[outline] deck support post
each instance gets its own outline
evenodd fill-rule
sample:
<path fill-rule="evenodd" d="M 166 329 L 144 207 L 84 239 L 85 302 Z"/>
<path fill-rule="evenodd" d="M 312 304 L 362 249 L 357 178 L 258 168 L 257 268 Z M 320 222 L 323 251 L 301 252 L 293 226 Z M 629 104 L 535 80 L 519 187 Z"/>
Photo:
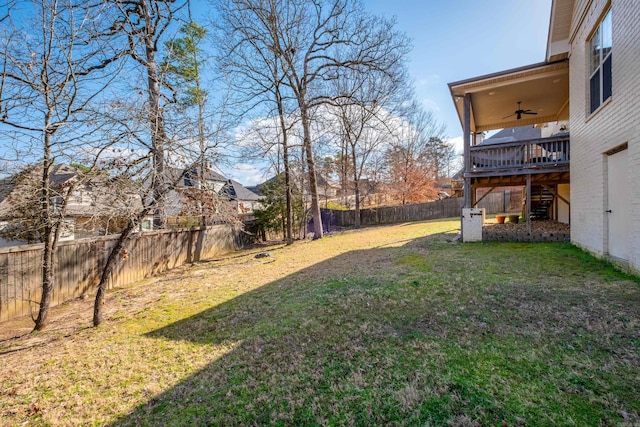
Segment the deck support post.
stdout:
<path fill-rule="evenodd" d="M 471 94 L 465 94 L 463 99 L 464 105 L 463 141 L 464 149 L 464 208 L 471 208 L 472 202 L 472 197 L 471 178 L 466 175 L 471 169 L 470 155 L 471 135 Z"/>
<path fill-rule="evenodd" d="M 531 190 L 531 174 L 527 174 L 526 185 L 526 218 L 525 218 L 527 225 L 527 232 L 530 236 L 531 232 L 531 195 L 532 197 Z"/>

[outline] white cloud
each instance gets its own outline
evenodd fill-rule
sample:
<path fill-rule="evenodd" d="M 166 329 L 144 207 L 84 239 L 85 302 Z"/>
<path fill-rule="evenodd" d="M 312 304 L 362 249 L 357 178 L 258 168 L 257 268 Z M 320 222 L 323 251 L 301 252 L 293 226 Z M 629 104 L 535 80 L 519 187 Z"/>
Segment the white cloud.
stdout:
<path fill-rule="evenodd" d="M 243 163 L 239 163 L 234 165 L 227 171 L 226 175 L 232 179 L 239 182 L 245 186 L 253 186 L 264 182 L 268 179 L 266 172 L 253 165 Z"/>
<path fill-rule="evenodd" d="M 423 87 L 435 84 L 439 84 L 441 80 L 441 79 L 440 75 L 436 74 L 431 74 L 429 75 L 416 81 L 417 88 L 418 87 Z"/>
<path fill-rule="evenodd" d="M 446 142 L 454 144 L 455 149 L 456 153 L 462 153 L 464 148 L 464 143 L 463 136 L 456 136 L 458 137 L 448 138 Z"/>
<path fill-rule="evenodd" d="M 234 169 L 238 171 L 247 172 L 254 172 L 258 169 L 253 165 L 252 165 L 244 163 L 239 163 L 235 165 L 234 164 Z"/>
<path fill-rule="evenodd" d="M 426 98 L 422 100 L 422 103 L 426 110 L 431 111 L 437 112 L 440 111 L 440 107 L 438 103 L 435 101 L 431 99 Z"/>

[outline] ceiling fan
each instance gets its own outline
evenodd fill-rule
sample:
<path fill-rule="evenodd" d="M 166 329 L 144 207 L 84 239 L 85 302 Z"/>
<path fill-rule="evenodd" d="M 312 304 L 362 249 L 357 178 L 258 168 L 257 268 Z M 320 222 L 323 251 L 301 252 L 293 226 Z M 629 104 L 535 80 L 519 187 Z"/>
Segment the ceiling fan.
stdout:
<path fill-rule="evenodd" d="M 509 118 L 510 117 L 514 115 L 516 115 L 516 119 L 519 120 L 521 119 L 523 114 L 533 115 L 537 115 L 537 113 L 529 109 L 523 110 L 521 107 L 521 100 L 516 103 L 518 104 L 518 108 L 514 113 L 502 118 L 503 119 Z"/>

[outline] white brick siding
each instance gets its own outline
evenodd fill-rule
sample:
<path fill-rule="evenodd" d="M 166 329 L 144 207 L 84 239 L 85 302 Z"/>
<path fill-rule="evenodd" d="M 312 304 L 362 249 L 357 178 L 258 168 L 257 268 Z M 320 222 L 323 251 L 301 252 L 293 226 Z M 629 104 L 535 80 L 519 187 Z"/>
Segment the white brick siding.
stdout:
<path fill-rule="evenodd" d="M 633 269 L 640 272 L 640 24 L 640 8 L 637 0 L 611 0 L 613 41 L 612 50 L 612 66 L 613 86 L 611 99 L 593 114 L 589 113 L 588 97 L 589 79 L 589 49 L 587 41 L 609 3 L 605 0 L 596 0 L 590 2 L 578 2 L 573 21 L 575 30 L 571 43 L 570 72 L 571 183 L 571 236 L 574 243 L 598 255 L 608 255 L 607 204 L 607 171 L 606 152 L 624 143 L 628 144 L 628 169 L 630 186 L 628 194 L 631 199 L 632 228 L 629 232 L 631 247 L 629 263 Z M 584 7 L 589 7 L 583 16 L 582 11 Z"/>

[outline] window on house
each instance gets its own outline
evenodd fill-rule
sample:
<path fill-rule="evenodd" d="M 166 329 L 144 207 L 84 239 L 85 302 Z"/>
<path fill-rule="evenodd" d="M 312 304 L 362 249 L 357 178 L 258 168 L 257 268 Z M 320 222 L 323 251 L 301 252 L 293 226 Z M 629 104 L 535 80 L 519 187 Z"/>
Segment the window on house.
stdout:
<path fill-rule="evenodd" d="M 590 42 L 590 112 L 592 113 L 606 100 L 611 97 L 612 91 L 612 35 L 611 10 L 609 10 L 599 25 Z"/>
<path fill-rule="evenodd" d="M 196 174 L 190 171 L 186 171 L 184 175 L 184 186 L 187 187 L 196 187 L 195 182 L 193 178 L 197 175 Z"/>
<path fill-rule="evenodd" d="M 84 190 L 75 190 L 73 194 L 73 199 L 72 199 L 76 204 L 87 205 L 91 204 L 92 202 L 91 194 L 88 191 Z"/>

